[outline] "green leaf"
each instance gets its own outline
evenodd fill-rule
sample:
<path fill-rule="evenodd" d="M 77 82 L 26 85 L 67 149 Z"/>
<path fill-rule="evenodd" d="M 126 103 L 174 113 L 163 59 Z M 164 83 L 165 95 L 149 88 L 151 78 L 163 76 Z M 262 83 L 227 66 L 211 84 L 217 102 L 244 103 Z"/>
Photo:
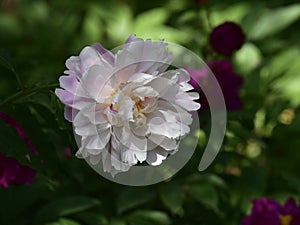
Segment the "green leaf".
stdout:
<path fill-rule="evenodd" d="M 247 43 L 243 45 L 243 47 L 239 50 L 238 50 L 234 56 L 234 60 L 238 67 L 240 72 L 244 74 L 245 73 L 249 73 L 254 69 L 261 63 L 262 59 L 262 55 L 260 49 L 253 44 L 251 43 Z"/>
<path fill-rule="evenodd" d="M 139 188 L 129 187 L 131 188 L 126 188 L 122 189 L 116 200 L 117 212 L 119 214 L 123 213 L 123 212 L 138 206 L 141 205 L 154 197 L 154 193 L 152 189 L 146 188 L 141 189 Z"/>
<path fill-rule="evenodd" d="M 35 224 L 40 224 L 43 222 L 52 221 L 59 218 L 60 217 L 84 211 L 90 208 L 99 204 L 101 203 L 96 199 L 88 197 L 79 196 L 75 196 L 73 197 L 68 197 L 53 201 L 41 208 L 37 213 L 34 219 Z"/>
<path fill-rule="evenodd" d="M 169 17 L 169 13 L 166 9 L 162 8 L 157 8 L 145 12 L 138 15 L 135 21 L 133 28 L 133 33 L 135 33 L 140 37 L 146 39 L 150 38 L 154 40 L 163 39 L 167 41 L 177 42 L 184 42 L 186 41 L 191 37 L 183 31 L 169 26 L 166 26 L 165 23 Z"/>
<path fill-rule="evenodd" d="M 299 57 L 298 57 L 300 53 L 296 46 L 291 46 L 293 47 L 284 50 L 277 54 L 273 56 L 268 64 L 264 69 L 263 78 L 269 80 L 269 81 L 273 81 L 277 79 L 282 77 L 282 74 L 287 72 L 291 67 L 291 65 L 293 65 L 299 61 Z"/>
<path fill-rule="evenodd" d="M 132 20 L 132 13 L 129 7 L 125 5 L 120 4 L 116 4 L 111 13 L 113 15 L 110 15 L 111 18 L 107 21 L 108 23 L 107 28 L 107 32 L 110 38 L 119 44 L 124 42 L 124 38 L 125 40 L 131 34 Z"/>
<path fill-rule="evenodd" d="M 107 225 L 108 223 L 108 221 L 104 216 L 97 213 L 86 212 L 77 213 L 75 217 L 77 218 L 81 221 L 88 225 Z"/>
<path fill-rule="evenodd" d="M 173 213 L 178 213 L 182 208 L 182 206 L 184 198 L 184 192 L 180 184 L 172 183 L 168 184 L 166 184 L 161 187 L 160 190 L 160 194 L 162 201 L 167 208 Z"/>
<path fill-rule="evenodd" d="M 208 208 L 209 208 L 217 212 L 219 211 L 218 206 L 218 197 L 216 189 L 212 185 L 203 183 L 204 184 L 194 184 L 190 186 L 189 185 L 188 192 L 194 199 L 201 203 Z"/>
<path fill-rule="evenodd" d="M 152 224 L 161 225 L 166 225 L 170 224 L 170 220 L 167 214 L 160 211 L 150 210 L 138 210 L 131 214 L 127 217 L 127 221 L 128 221 L 130 225 L 154 225 Z"/>
<path fill-rule="evenodd" d="M 136 20 L 135 26 L 138 27 L 142 27 L 146 28 L 148 26 L 156 26 L 164 24 L 168 16 L 168 11 L 163 8 L 156 8 L 158 9 L 153 9 L 140 14 L 138 16 Z"/>
<path fill-rule="evenodd" d="M 45 224 L 46 225 L 81 225 L 81 224 L 73 220 L 71 220 L 66 218 L 63 218 L 59 219 L 59 221 Z"/>
<path fill-rule="evenodd" d="M 211 14 L 209 18 L 210 19 L 210 23 L 214 26 L 218 26 L 219 25 L 225 21 L 233 21 L 239 23 L 242 19 L 248 12 L 250 7 L 248 2 L 238 2 L 240 3 L 231 4 L 230 7 L 222 7 L 216 8 L 210 12 Z"/>
<path fill-rule="evenodd" d="M 267 37 L 275 34 L 283 30 L 289 26 L 300 18 L 300 4 L 293 4 L 295 5 L 291 5 L 283 7 L 273 10 L 264 11 L 261 13 L 257 19 L 253 20 L 252 24 L 253 24 L 248 33 L 250 39 L 255 40 L 260 40 Z"/>

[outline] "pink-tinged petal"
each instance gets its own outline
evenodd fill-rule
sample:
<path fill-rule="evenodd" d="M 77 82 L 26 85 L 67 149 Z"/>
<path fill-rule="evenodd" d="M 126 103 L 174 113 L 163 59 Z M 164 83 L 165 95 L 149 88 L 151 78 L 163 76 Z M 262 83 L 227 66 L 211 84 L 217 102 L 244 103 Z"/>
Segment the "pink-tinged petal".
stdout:
<path fill-rule="evenodd" d="M 135 34 L 131 34 L 127 40 L 126 39 L 125 45 L 125 47 L 127 43 L 128 44 L 132 42 L 138 41 L 142 41 L 144 40 L 140 38 L 136 38 L 136 35 Z"/>
<path fill-rule="evenodd" d="M 118 83 L 126 83 L 136 72 L 137 62 L 138 62 L 132 53 L 126 50 L 122 50 L 124 51 L 119 51 L 116 55 L 115 75 L 116 79 Z"/>
<path fill-rule="evenodd" d="M 59 78 L 60 86 L 60 87 L 73 94 L 77 96 L 83 97 L 87 97 L 87 95 L 85 91 L 83 89 L 78 79 L 75 75 L 71 75 L 67 76 L 62 76 Z"/>
<path fill-rule="evenodd" d="M 91 149 L 102 149 L 106 146 L 109 141 L 111 136 L 111 132 L 110 129 L 105 130 L 100 132 L 97 133 L 99 134 L 90 137 L 89 139 L 90 139 L 86 146 L 86 148 Z"/>
<path fill-rule="evenodd" d="M 98 102 L 101 103 L 114 92 L 114 90 L 111 86 L 109 80 L 113 75 L 111 69 L 103 66 L 96 65 L 96 66 L 91 67 L 89 71 L 82 79 L 82 84 L 83 88 L 87 91 L 90 97 L 91 97 Z"/>
<path fill-rule="evenodd" d="M 76 134 L 83 136 L 96 135 L 98 132 L 95 125 L 89 123 L 80 127 L 75 127 L 74 131 L 75 131 Z"/>
<path fill-rule="evenodd" d="M 64 115 L 65 119 L 69 121 L 70 122 L 72 122 L 78 113 L 79 111 L 75 109 L 71 108 L 73 107 L 65 106 L 64 111 Z"/>
<path fill-rule="evenodd" d="M 178 145 L 176 140 L 165 137 L 166 136 L 159 135 L 152 133 L 149 137 L 150 140 L 154 143 L 158 145 L 164 149 L 168 151 L 171 150 L 175 150 L 177 148 L 177 144 Z"/>
<path fill-rule="evenodd" d="M 87 108 L 81 111 L 84 116 L 92 123 L 98 125 L 96 124 L 101 124 L 108 123 L 108 119 L 106 114 L 104 114 L 104 111 L 107 107 L 107 105 L 103 104 L 94 104 L 93 106 L 92 104 L 90 108 Z"/>
<path fill-rule="evenodd" d="M 200 109 L 200 104 L 190 100 L 182 99 L 184 100 L 180 99 L 176 99 L 175 102 L 177 104 L 185 109 L 189 111 L 195 111 L 199 109 Z"/>
<path fill-rule="evenodd" d="M 79 57 L 80 59 L 80 70 L 83 77 L 89 70 L 92 66 L 97 65 L 101 65 L 103 62 L 99 56 L 101 56 L 100 55 L 97 50 L 91 47 L 85 47 L 80 53 Z M 106 64 L 110 66 L 110 64 L 106 63 Z"/>
<path fill-rule="evenodd" d="M 91 46 L 96 49 L 105 60 L 112 66 L 114 66 L 114 63 L 115 59 L 113 54 L 102 46 L 100 43 L 95 43 L 95 44 Z"/>
<path fill-rule="evenodd" d="M 166 49 L 167 44 L 163 42 L 152 42 L 150 39 L 145 41 L 133 41 L 129 43 L 125 44 L 126 51 L 121 51 L 117 54 L 117 58 L 126 58 L 127 53 L 125 52 L 130 52 L 131 57 L 133 57 L 132 63 L 136 63 L 137 67 L 135 72 L 140 72 L 152 74 L 156 71 L 162 72 L 168 67 L 172 60 L 172 56 Z"/>
<path fill-rule="evenodd" d="M 71 56 L 70 58 L 66 60 L 66 67 L 70 70 L 65 71 L 65 74 L 75 75 L 79 77 L 81 77 L 80 60 L 81 59 L 77 56 Z"/>
<path fill-rule="evenodd" d="M 89 117 L 84 116 L 83 111 L 82 109 L 76 116 L 73 121 L 73 125 L 76 127 L 80 127 L 90 124 L 90 122 L 88 118 Z"/>
<path fill-rule="evenodd" d="M 57 88 L 55 91 L 55 93 L 62 102 L 66 105 L 78 110 L 80 110 L 88 106 L 94 102 L 92 99 L 85 98 L 76 96 L 69 92 L 62 89 Z"/>

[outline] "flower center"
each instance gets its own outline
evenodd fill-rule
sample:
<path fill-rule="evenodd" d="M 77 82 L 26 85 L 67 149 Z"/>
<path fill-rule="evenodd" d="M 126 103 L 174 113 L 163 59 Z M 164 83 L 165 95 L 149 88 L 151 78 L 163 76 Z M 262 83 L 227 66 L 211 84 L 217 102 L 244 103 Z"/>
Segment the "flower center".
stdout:
<path fill-rule="evenodd" d="M 138 117 L 141 113 L 142 107 L 140 104 L 140 100 L 137 100 L 135 104 L 137 108 L 138 112 Z"/>
<path fill-rule="evenodd" d="M 285 216 L 280 216 L 281 225 L 290 225 L 292 220 L 292 216 L 290 215 L 283 215 Z"/>

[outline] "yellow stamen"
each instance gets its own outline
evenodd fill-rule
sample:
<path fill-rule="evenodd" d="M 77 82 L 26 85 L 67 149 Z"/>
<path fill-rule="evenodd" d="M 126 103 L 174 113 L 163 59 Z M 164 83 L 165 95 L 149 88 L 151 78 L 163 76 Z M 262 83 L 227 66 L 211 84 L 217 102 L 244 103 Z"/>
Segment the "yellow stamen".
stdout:
<path fill-rule="evenodd" d="M 138 112 L 138 117 L 141 113 L 142 108 L 140 104 L 140 100 L 138 100 L 137 102 L 136 100 L 136 104 L 135 102 Z"/>
<path fill-rule="evenodd" d="M 290 215 L 283 215 L 285 216 L 280 216 L 281 225 L 290 225 L 292 220 L 292 216 Z"/>

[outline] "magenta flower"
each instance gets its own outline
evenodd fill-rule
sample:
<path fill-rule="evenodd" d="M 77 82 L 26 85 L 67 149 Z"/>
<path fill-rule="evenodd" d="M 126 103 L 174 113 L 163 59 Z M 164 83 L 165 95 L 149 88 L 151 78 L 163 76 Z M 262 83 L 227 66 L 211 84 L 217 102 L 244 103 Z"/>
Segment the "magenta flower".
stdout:
<path fill-rule="evenodd" d="M 37 150 L 34 146 L 32 142 L 25 132 L 24 131 L 18 122 L 14 119 L 5 113 L 4 112 L 0 112 L 0 118 L 2 118 L 5 122 L 13 127 L 17 132 L 19 136 L 23 138 L 26 142 L 28 147 L 33 153 L 37 155 L 39 154 Z"/>
<path fill-rule="evenodd" d="M 243 82 L 243 78 L 235 73 L 232 65 L 230 61 L 224 60 L 214 61 L 208 62 L 208 65 L 212 71 L 216 78 L 221 88 L 224 97 L 227 110 L 233 111 L 234 110 L 238 110 L 242 108 L 243 104 L 239 96 L 240 89 Z M 197 90 L 199 90 L 199 84 L 205 81 L 205 77 L 209 75 L 209 74 L 206 68 L 198 70 L 187 68 L 187 70 L 190 74 L 192 78 L 190 82 L 193 87 Z M 200 99 L 201 109 L 208 109 L 209 107 L 208 102 L 204 94 Z"/>
<path fill-rule="evenodd" d="M 213 49 L 217 52 L 223 55 L 227 56 L 231 56 L 233 52 L 241 48 L 245 41 L 245 36 L 243 31 L 239 25 L 235 23 L 231 22 L 226 22 L 216 27 L 212 32 L 210 36 L 210 43 Z"/>
<path fill-rule="evenodd" d="M 244 218 L 241 225 L 300 225 L 300 209 L 297 205 L 294 199 L 288 199 L 284 206 L 280 205 L 276 200 L 270 199 L 264 197 L 260 199 L 253 200 L 253 207 L 250 215 Z"/>
<path fill-rule="evenodd" d="M 12 184 L 17 185 L 21 185 L 28 184 L 32 183 L 36 173 L 36 171 L 29 167 L 21 165 L 15 158 L 4 156 L 0 151 L 0 187 L 4 187 L 5 188 L 10 187 L 8 186 Z"/>

